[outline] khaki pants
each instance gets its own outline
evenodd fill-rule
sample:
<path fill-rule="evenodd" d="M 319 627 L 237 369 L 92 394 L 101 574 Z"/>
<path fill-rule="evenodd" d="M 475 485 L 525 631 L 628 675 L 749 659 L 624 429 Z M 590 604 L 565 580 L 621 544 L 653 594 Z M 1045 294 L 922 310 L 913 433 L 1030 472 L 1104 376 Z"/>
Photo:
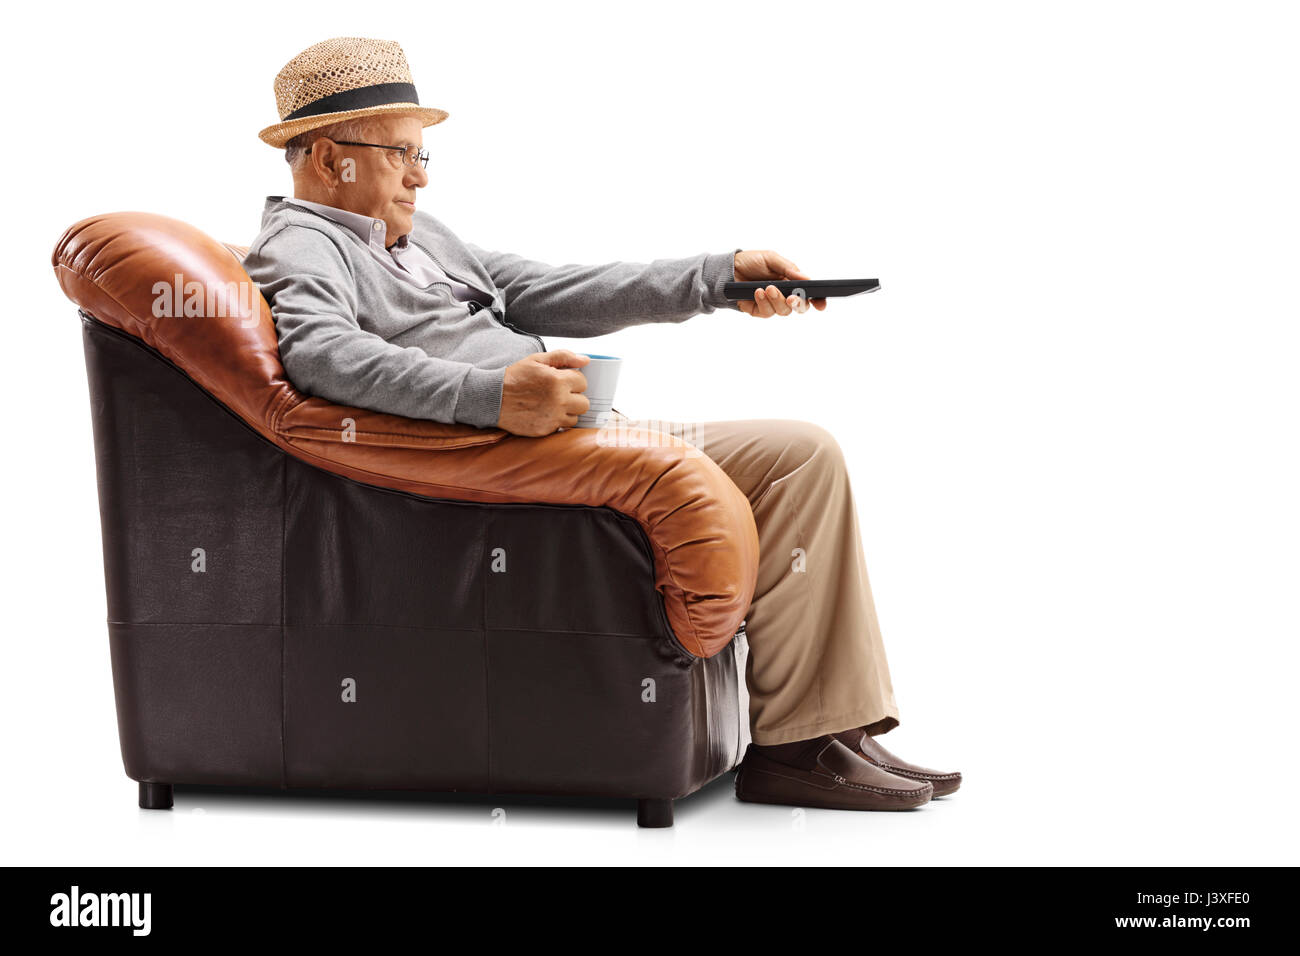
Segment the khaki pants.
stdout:
<path fill-rule="evenodd" d="M 753 420 L 693 423 L 636 420 L 615 412 L 617 422 L 672 434 L 688 442 L 720 466 L 750 500 L 761 545 L 757 586 L 746 624 L 750 650 L 747 669 L 752 740 L 759 745 L 776 745 L 872 724 L 873 735 L 898 726 L 897 710 L 860 541 L 858 521 L 844 459 L 836 440 L 821 426 L 795 420 Z"/>

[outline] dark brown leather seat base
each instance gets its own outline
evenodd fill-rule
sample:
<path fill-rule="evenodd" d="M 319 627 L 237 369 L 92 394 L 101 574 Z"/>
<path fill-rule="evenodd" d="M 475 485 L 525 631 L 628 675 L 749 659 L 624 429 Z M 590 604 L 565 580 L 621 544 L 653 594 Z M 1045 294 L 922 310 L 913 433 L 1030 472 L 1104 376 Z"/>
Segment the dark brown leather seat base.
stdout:
<path fill-rule="evenodd" d="M 141 804 L 171 805 L 170 784 L 484 791 L 604 795 L 662 802 L 687 795 L 735 765 L 748 739 L 743 701 L 744 635 L 707 660 L 685 652 L 668 624 L 647 539 L 638 522 L 606 507 L 450 501 L 371 486 L 310 466 L 267 441 L 149 346 L 82 313 L 101 504 L 110 641 L 121 744 L 127 774 L 142 783 Z M 663 826 L 664 804 L 646 803 L 644 822 Z"/>

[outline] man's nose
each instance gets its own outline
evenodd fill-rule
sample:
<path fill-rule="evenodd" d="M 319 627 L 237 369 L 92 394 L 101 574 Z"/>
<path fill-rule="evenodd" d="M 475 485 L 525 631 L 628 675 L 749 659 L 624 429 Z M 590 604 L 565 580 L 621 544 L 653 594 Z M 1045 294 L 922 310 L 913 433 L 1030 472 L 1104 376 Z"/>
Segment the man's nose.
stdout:
<path fill-rule="evenodd" d="M 421 188 L 427 185 L 428 181 L 428 173 L 420 164 L 409 168 L 403 184 L 409 187 Z"/>

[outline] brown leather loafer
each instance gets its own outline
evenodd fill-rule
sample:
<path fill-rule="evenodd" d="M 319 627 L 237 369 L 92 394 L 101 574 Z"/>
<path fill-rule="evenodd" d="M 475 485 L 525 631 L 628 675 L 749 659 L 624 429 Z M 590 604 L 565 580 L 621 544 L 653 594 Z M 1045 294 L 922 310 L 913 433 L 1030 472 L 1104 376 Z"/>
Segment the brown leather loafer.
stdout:
<path fill-rule="evenodd" d="M 834 734 L 838 739 L 855 754 L 871 764 L 899 777 L 930 783 L 936 797 L 951 794 L 960 787 L 962 780 L 961 772 L 944 772 L 927 769 L 902 760 L 889 752 L 872 737 L 859 729 Z"/>
<path fill-rule="evenodd" d="M 806 807 L 853 810 L 902 810 L 913 809 L 929 801 L 934 790 L 929 783 L 898 777 L 863 760 L 833 737 L 827 737 L 810 770 L 779 763 L 758 753 L 751 743 L 740 766 L 735 783 L 737 798 L 743 801 Z"/>

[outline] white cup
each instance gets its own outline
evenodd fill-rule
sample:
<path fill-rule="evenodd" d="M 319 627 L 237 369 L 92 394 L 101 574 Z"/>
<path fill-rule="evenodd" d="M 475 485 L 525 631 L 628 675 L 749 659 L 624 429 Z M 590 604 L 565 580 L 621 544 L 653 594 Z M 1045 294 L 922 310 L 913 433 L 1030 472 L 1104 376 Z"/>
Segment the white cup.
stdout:
<path fill-rule="evenodd" d="M 603 426 L 612 412 L 612 405 L 621 366 L 622 358 L 586 353 L 578 353 L 589 356 L 591 362 L 578 369 L 585 377 L 587 381 L 586 396 L 591 404 L 589 410 L 578 418 L 577 428 L 598 428 Z"/>

